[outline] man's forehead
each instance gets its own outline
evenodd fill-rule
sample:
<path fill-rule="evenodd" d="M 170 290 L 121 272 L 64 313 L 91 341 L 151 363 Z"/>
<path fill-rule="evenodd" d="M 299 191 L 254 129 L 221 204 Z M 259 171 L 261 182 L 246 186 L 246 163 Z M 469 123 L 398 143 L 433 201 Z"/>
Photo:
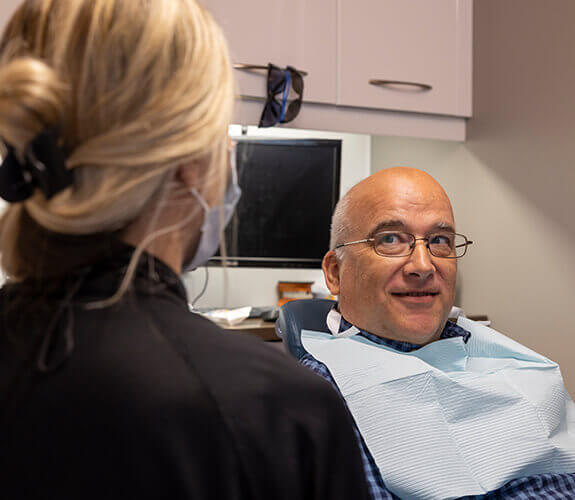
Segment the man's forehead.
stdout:
<path fill-rule="evenodd" d="M 374 175 L 357 185 L 353 193 L 354 220 L 364 230 L 373 230 L 376 226 L 402 227 L 409 230 L 413 226 L 430 226 L 426 229 L 446 229 L 453 228 L 454 222 L 451 204 L 446 194 L 440 185 L 430 176 L 419 170 L 402 168 L 393 170 L 386 175 L 385 171 Z"/>
<path fill-rule="evenodd" d="M 378 232 L 387 231 L 404 231 L 418 233 L 423 231 L 425 233 L 446 231 L 455 232 L 454 222 L 447 218 L 437 217 L 437 214 L 424 214 L 428 216 L 418 217 L 415 221 L 412 217 L 392 219 L 386 218 L 375 219 L 371 222 L 370 229 L 364 232 L 371 236 Z"/>

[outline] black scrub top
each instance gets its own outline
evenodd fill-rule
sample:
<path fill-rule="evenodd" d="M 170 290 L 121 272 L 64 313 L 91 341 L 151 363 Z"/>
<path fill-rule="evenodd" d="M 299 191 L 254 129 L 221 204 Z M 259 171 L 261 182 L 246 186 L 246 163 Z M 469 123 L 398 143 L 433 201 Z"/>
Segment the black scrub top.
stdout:
<path fill-rule="evenodd" d="M 101 309 L 87 309 L 85 304 L 114 294 L 134 249 L 126 246 L 115 254 L 67 278 L 40 284 L 27 282 L 5 286 L 0 291 L 0 494 L 2 500 L 49 499 L 68 500 L 145 499 L 358 500 L 368 498 L 359 450 L 348 411 L 328 384 L 277 350 L 256 339 L 224 332 L 206 319 L 189 312 L 185 291 L 178 276 L 161 262 L 146 254 L 141 260 L 131 289 L 119 304 Z"/>

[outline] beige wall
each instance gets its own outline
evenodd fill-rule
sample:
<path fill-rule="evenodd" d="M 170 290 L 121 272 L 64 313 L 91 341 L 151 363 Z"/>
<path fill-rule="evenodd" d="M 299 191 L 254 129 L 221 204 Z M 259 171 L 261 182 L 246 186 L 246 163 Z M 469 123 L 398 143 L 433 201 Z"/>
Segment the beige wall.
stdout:
<path fill-rule="evenodd" d="M 373 171 L 399 164 L 413 165 L 428 171 L 440 181 L 452 198 L 459 230 L 476 241 L 461 263 L 458 301 L 468 313 L 487 313 L 497 329 L 560 363 L 570 392 L 575 395 L 575 37 L 573 30 L 575 4 L 574 0 L 476 0 L 474 16 L 474 116 L 469 125 L 468 141 L 464 144 L 412 139 L 377 138 L 372 141 Z"/>

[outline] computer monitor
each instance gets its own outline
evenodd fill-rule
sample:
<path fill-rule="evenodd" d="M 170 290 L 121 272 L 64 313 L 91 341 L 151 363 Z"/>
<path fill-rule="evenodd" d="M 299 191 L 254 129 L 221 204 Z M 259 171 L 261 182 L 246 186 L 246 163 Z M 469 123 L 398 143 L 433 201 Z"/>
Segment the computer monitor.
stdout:
<path fill-rule="evenodd" d="M 339 197 L 340 181 L 341 141 L 321 139 L 239 139 L 237 146 L 236 158 L 239 184 L 242 190 L 242 195 L 232 219 L 226 230 L 227 265 L 234 266 L 319 268 L 324 254 L 329 249 L 329 235 L 331 216 Z M 209 265 L 221 265 L 222 259 L 219 254 L 210 260 Z"/>

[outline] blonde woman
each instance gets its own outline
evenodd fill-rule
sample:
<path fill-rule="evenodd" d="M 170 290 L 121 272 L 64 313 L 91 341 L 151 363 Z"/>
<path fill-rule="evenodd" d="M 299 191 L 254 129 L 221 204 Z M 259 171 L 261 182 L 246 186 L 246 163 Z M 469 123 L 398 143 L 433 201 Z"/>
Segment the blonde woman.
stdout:
<path fill-rule="evenodd" d="M 365 499 L 366 491 L 359 453 L 349 417 L 339 399 L 323 381 L 263 343 L 226 334 L 211 323 L 189 312 L 185 292 L 179 277 L 184 268 L 200 266 L 216 250 L 220 234 L 239 194 L 229 159 L 227 129 L 232 113 L 234 86 L 225 40 L 209 14 L 193 0 L 26 0 L 10 20 L 0 44 L 0 136 L 3 146 L 0 174 L 0 196 L 9 203 L 0 225 L 1 264 L 8 281 L 0 291 L 0 499 L 257 499 Z"/>

